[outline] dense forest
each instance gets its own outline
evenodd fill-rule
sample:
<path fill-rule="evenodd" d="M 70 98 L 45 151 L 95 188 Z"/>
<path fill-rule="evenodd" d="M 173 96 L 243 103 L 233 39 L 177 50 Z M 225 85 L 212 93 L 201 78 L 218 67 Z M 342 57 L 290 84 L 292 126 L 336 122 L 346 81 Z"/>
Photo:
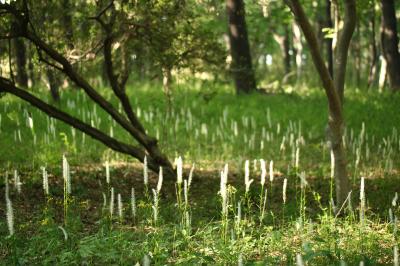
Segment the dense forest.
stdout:
<path fill-rule="evenodd" d="M 5 197 L 0 206 L 0 262 L 5 265 L 59 264 L 112 265 L 164 265 L 168 264 L 205 265 L 399 265 L 398 196 L 400 189 L 400 51 L 399 46 L 400 2 L 392 0 L 124 0 L 58 1 L 0 0 L 0 178 L 0 190 Z"/>

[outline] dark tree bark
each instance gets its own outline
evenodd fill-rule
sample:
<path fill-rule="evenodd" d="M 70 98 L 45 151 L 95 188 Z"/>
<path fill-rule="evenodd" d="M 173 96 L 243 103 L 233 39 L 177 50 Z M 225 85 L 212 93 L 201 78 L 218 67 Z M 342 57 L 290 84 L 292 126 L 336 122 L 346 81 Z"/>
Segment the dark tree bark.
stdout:
<path fill-rule="evenodd" d="M 397 29 L 397 22 L 395 12 L 395 4 L 394 0 L 381 0 L 382 14 L 381 38 L 381 42 L 383 54 L 387 62 L 387 72 L 389 79 L 390 86 L 393 91 L 400 91 L 400 55 L 398 46 L 399 42 L 398 34 Z"/>
<path fill-rule="evenodd" d="M 248 38 L 245 17 L 245 9 L 243 0 L 226 0 L 226 6 L 228 17 L 230 48 L 233 63 L 232 70 L 235 82 L 236 91 L 238 94 L 243 93 L 250 93 L 256 89 L 256 83 L 253 70 Z"/>
<path fill-rule="evenodd" d="M 67 40 L 67 45 L 69 49 L 73 49 L 74 48 L 73 41 L 73 29 L 71 13 L 71 5 L 70 0 L 63 0 L 62 5 L 64 11 L 62 17 L 62 23 L 64 27 L 66 40 Z"/>
<path fill-rule="evenodd" d="M 18 85 L 24 88 L 28 88 L 28 79 L 27 64 L 26 49 L 24 41 L 22 38 L 16 38 L 12 39 L 12 45 L 14 49 L 14 51 L 16 66 L 17 74 L 15 78 Z M 18 31 L 19 23 L 17 20 L 14 20 L 11 27 L 12 33 L 10 34 L 13 34 Z"/>
<path fill-rule="evenodd" d="M 325 39 L 326 49 L 326 53 L 328 65 L 328 69 L 331 76 L 333 79 L 333 55 L 332 42 L 332 38 L 327 38 Z M 331 7 L 331 0 L 326 0 L 326 28 L 333 28 L 332 12 Z"/>
<path fill-rule="evenodd" d="M 24 42 L 22 38 L 15 38 L 13 42 L 14 50 L 15 50 L 16 66 L 16 81 L 21 87 L 26 88 L 28 87 L 28 82 L 27 65 L 26 48 Z"/>
<path fill-rule="evenodd" d="M 371 55 L 370 63 L 370 67 L 368 79 L 368 87 L 370 88 L 373 84 L 376 77 L 377 62 L 378 58 L 378 54 L 376 42 L 376 21 L 375 23 L 376 17 L 376 13 L 374 8 L 372 8 L 371 13 L 370 22 L 369 22 L 371 30 L 370 41 L 370 57 Z"/>
<path fill-rule="evenodd" d="M 283 42 L 283 48 L 284 52 L 283 55 L 285 70 L 285 75 L 289 74 L 291 70 L 291 66 L 290 49 L 290 31 L 288 26 L 286 24 L 285 27 L 285 32 Z"/>
<path fill-rule="evenodd" d="M 57 75 L 54 70 L 49 67 L 46 70 L 46 74 L 48 83 L 48 87 L 50 91 L 52 98 L 55 102 L 59 102 L 60 100 L 60 92 L 59 94 L 60 81 L 57 76 Z"/>
<path fill-rule="evenodd" d="M 339 205 L 343 203 L 347 197 L 350 191 L 350 186 L 349 179 L 347 175 L 346 157 L 342 139 L 344 122 L 342 107 L 342 102 L 340 94 L 340 89 L 344 87 L 344 79 L 346 68 L 348 48 L 355 28 L 356 18 L 356 8 L 354 0 L 346 0 L 344 4 L 345 14 L 343 29 L 339 35 L 337 53 L 334 64 L 335 70 L 335 79 L 333 80 L 325 63 L 321 54 L 317 37 L 314 30 L 309 21 L 299 0 L 285 0 L 295 17 L 297 22 L 301 28 L 309 46 L 313 61 L 323 85 L 328 100 L 329 112 L 329 117 L 328 121 L 331 145 L 334 156 L 335 167 L 334 170 L 336 194 L 336 200 Z M 343 68 L 339 71 L 337 71 L 339 67 Z"/>

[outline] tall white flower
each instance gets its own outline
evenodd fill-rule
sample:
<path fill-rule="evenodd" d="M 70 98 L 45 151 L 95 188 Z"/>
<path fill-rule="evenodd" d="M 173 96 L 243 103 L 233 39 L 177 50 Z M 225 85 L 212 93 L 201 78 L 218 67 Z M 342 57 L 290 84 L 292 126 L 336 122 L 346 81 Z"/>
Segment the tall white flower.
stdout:
<path fill-rule="evenodd" d="M 28 116 L 28 126 L 32 131 L 33 127 L 33 120 L 31 116 Z"/>
<path fill-rule="evenodd" d="M 110 206 L 109 211 L 110 209 L 110 215 L 111 219 L 113 217 L 114 209 L 114 189 L 112 186 L 111 191 L 110 202 Z"/>
<path fill-rule="evenodd" d="M 188 205 L 188 183 L 186 179 L 184 181 L 184 196 L 185 204 Z"/>
<path fill-rule="evenodd" d="M 269 176 L 270 182 L 273 182 L 274 178 L 274 173 L 273 164 L 273 160 L 271 160 L 269 166 Z"/>
<path fill-rule="evenodd" d="M 398 197 L 398 193 L 396 192 L 395 191 L 395 195 L 393 199 L 392 200 L 392 205 L 394 208 L 397 204 Z"/>
<path fill-rule="evenodd" d="M 251 179 L 250 181 L 250 173 L 249 164 L 249 160 L 246 160 L 245 163 L 245 183 L 246 193 L 248 193 L 250 188 L 251 183 L 255 180 Z"/>
<path fill-rule="evenodd" d="M 177 183 L 180 184 L 183 182 L 183 176 L 182 172 L 183 172 L 182 168 L 183 168 L 182 164 L 183 164 L 181 156 L 180 156 L 176 159 L 177 175 Z"/>
<path fill-rule="evenodd" d="M 298 170 L 299 166 L 300 153 L 300 149 L 298 146 L 296 150 L 295 162 L 295 166 Z"/>
<path fill-rule="evenodd" d="M 192 166 L 192 167 L 189 173 L 188 182 L 188 187 L 190 187 L 192 182 L 193 174 L 195 166 L 194 162 Z"/>
<path fill-rule="evenodd" d="M 136 215 L 136 202 L 135 191 L 133 187 L 131 190 L 131 205 L 132 215 L 135 219 Z"/>
<path fill-rule="evenodd" d="M 65 154 L 63 154 L 63 174 L 64 184 L 66 191 L 67 194 L 71 194 L 71 183 L 70 168 L 69 164 L 66 158 Z"/>
<path fill-rule="evenodd" d="M 157 191 L 154 189 L 152 189 L 153 194 L 153 198 L 154 202 L 152 207 L 153 211 L 153 218 L 155 223 L 157 222 L 158 218 L 158 199 L 159 201 Z"/>
<path fill-rule="evenodd" d="M 360 219 L 362 224 L 364 223 L 365 207 L 365 178 L 363 177 L 361 177 L 360 190 Z"/>
<path fill-rule="evenodd" d="M 123 218 L 123 205 L 121 197 L 121 195 L 122 194 L 118 193 L 118 212 L 120 220 L 124 219 Z"/>
<path fill-rule="evenodd" d="M 332 148 L 330 152 L 331 164 L 331 176 L 329 177 L 333 178 L 334 177 L 334 173 L 335 169 L 334 170 L 335 166 L 335 159 L 334 154 Z"/>
<path fill-rule="evenodd" d="M 6 211 L 7 223 L 9 231 L 9 235 L 12 236 L 14 233 L 14 219 L 12 203 L 10 199 L 8 193 L 9 195 L 8 181 L 6 177 Z"/>
<path fill-rule="evenodd" d="M 110 184 L 110 170 L 109 163 L 107 160 L 105 164 L 106 172 L 106 183 L 109 184 Z"/>
<path fill-rule="evenodd" d="M 45 167 L 42 167 L 42 173 L 43 183 L 43 187 L 45 195 L 48 195 L 49 193 L 48 175 L 47 171 L 46 171 Z"/>
<path fill-rule="evenodd" d="M 308 180 L 307 182 L 305 172 L 301 172 L 299 178 L 300 176 L 301 184 L 300 182 L 301 186 L 301 189 L 304 189 L 308 184 Z"/>
<path fill-rule="evenodd" d="M 221 171 L 220 190 L 220 192 L 222 200 L 222 213 L 225 215 L 227 212 L 227 185 L 228 169 L 228 165 L 226 164 L 223 171 Z"/>
<path fill-rule="evenodd" d="M 157 193 L 159 194 L 161 190 L 163 181 L 163 169 L 161 166 L 159 169 L 159 175 L 157 187 Z"/>
<path fill-rule="evenodd" d="M 17 190 L 18 193 L 22 192 L 21 191 L 21 184 L 20 177 L 17 171 L 18 170 L 14 170 L 14 185 Z"/>
<path fill-rule="evenodd" d="M 143 171 L 144 185 L 147 186 L 148 184 L 148 167 L 147 156 L 145 155 L 143 163 Z"/>
<path fill-rule="evenodd" d="M 265 184 L 267 172 L 266 169 L 266 163 L 264 159 L 260 159 L 261 171 L 261 186 L 264 186 Z"/>
<path fill-rule="evenodd" d="M 298 253 L 297 255 L 296 253 L 296 265 L 299 266 L 304 266 L 304 264 L 303 260 L 302 255 Z"/>
<path fill-rule="evenodd" d="M 287 178 L 285 178 L 283 184 L 283 196 L 282 194 L 283 198 L 283 202 L 285 205 L 286 201 L 287 197 L 286 198 L 287 194 L 286 196 L 287 186 Z"/>
<path fill-rule="evenodd" d="M 239 201 L 237 205 L 237 224 L 240 224 L 241 220 L 242 213 L 241 208 L 241 201 Z"/>
<path fill-rule="evenodd" d="M 142 261 L 142 265 L 145 266 L 150 266 L 151 264 L 150 256 L 146 254 L 146 256 L 145 254 Z"/>
<path fill-rule="evenodd" d="M 365 196 L 365 178 L 363 177 L 361 177 L 360 190 L 360 198 L 361 204 L 364 204 Z"/>

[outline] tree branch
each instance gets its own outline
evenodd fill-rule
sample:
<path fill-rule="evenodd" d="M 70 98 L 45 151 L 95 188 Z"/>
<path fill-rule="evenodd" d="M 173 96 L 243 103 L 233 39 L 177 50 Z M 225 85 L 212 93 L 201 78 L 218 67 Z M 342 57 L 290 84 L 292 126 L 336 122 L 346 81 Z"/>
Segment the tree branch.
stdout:
<path fill-rule="evenodd" d="M 0 92 L 7 92 L 31 104 L 48 115 L 57 119 L 75 128 L 97 140 L 101 142 L 108 147 L 114 150 L 134 157 L 140 161 L 143 162 L 146 153 L 141 149 L 137 147 L 123 143 L 107 135 L 101 131 L 66 113 L 46 103 L 32 94 L 15 86 L 11 81 L 0 77 Z M 158 165 L 152 158 L 148 156 L 149 160 L 149 168 L 157 172 L 159 170 Z"/>
<path fill-rule="evenodd" d="M 106 36 L 103 46 L 103 50 L 106 70 L 107 75 L 110 82 L 111 87 L 114 93 L 119 99 L 130 122 L 134 125 L 143 133 L 146 133 L 144 128 L 134 113 L 130 102 L 128 98 L 124 89 L 127 80 L 129 76 L 128 70 L 123 76 L 121 82 L 118 81 L 118 76 L 114 72 L 114 65 L 112 55 L 112 47 L 114 36 L 112 33 L 112 24 L 106 24 L 101 20 L 101 16 L 105 11 L 99 13 L 94 19 L 99 22 L 99 23 L 105 32 Z M 107 7 L 107 9 L 113 7 L 113 1 Z"/>
<path fill-rule="evenodd" d="M 345 4 L 344 25 L 342 30 L 339 34 L 334 58 L 335 62 L 334 73 L 335 78 L 334 79 L 335 86 L 338 92 L 340 98 L 341 104 L 343 104 L 344 94 L 344 89 L 346 70 L 348 56 L 348 52 L 350 44 L 356 25 L 357 16 L 355 0 L 345 0 L 344 3 Z"/>
<path fill-rule="evenodd" d="M 330 116 L 330 120 L 340 120 L 340 122 L 343 120 L 342 115 L 342 111 L 341 104 L 339 96 L 337 92 L 333 81 L 322 57 L 320 51 L 318 41 L 312 26 L 309 22 L 307 17 L 301 5 L 298 0 L 285 0 L 285 1 L 291 10 L 294 15 L 297 22 L 302 29 L 305 37 L 309 45 L 312 58 L 320 77 L 323 84 L 324 89 L 328 99 L 329 110 L 331 114 Z"/>
<path fill-rule="evenodd" d="M 80 75 L 75 71 L 71 63 L 62 55 L 43 40 L 34 32 L 31 31 L 27 26 L 32 24 L 27 19 L 27 15 L 11 6 L 6 5 L 6 8 L 2 5 L 0 9 L 5 9 L 16 17 L 18 22 L 18 30 L 22 36 L 26 38 L 34 44 L 44 52 L 51 58 L 62 66 L 62 72 L 67 76 L 79 87 L 83 89 L 88 96 L 104 110 L 109 113 L 114 120 L 120 125 L 148 151 L 149 155 L 156 164 L 163 166 L 167 175 L 174 176 L 172 165 L 166 156 L 159 150 L 156 139 L 147 135 L 138 120 L 129 121 L 113 107 L 113 105 L 109 102 L 100 94 Z"/>

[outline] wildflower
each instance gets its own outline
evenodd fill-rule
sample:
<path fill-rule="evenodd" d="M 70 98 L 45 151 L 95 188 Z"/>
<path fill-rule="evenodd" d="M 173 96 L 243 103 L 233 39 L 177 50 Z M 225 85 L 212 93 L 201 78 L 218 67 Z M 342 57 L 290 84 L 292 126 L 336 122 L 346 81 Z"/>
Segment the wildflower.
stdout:
<path fill-rule="evenodd" d="M 261 171 L 261 186 L 264 186 L 265 184 L 266 174 L 267 176 L 266 168 L 266 164 L 264 159 L 260 159 Z"/>

